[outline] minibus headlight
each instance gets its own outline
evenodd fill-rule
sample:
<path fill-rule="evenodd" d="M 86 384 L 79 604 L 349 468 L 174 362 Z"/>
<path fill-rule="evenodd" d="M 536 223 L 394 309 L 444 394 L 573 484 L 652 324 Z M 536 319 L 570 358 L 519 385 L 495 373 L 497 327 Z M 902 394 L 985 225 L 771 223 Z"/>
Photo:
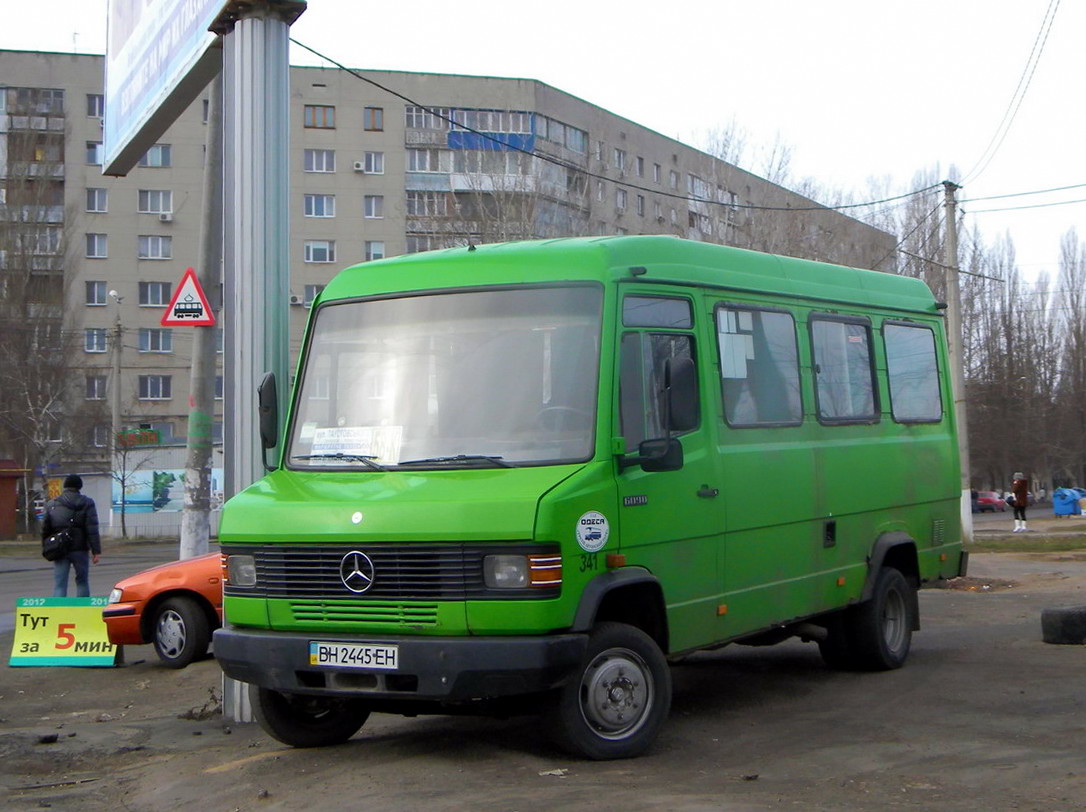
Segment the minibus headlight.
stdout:
<path fill-rule="evenodd" d="M 254 586 L 256 582 L 256 569 L 254 556 L 232 554 L 227 557 L 227 582 L 233 586 L 246 587 Z"/>
<path fill-rule="evenodd" d="M 518 555 L 489 555 L 484 557 L 484 580 L 487 587 L 495 589 L 510 589 L 527 587 L 529 580 L 528 560 L 526 556 Z"/>

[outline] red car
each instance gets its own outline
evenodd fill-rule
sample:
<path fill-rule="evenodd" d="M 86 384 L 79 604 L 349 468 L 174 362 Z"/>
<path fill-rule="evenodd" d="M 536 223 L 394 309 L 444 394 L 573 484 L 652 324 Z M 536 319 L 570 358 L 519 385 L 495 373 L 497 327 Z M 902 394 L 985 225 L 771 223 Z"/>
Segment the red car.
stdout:
<path fill-rule="evenodd" d="M 997 510 L 1001 512 L 1005 512 L 1007 507 L 1005 500 L 998 495 L 998 493 L 991 491 L 978 491 L 976 503 L 976 512 L 993 512 Z"/>
<path fill-rule="evenodd" d="M 170 668 L 182 668 L 206 654 L 213 631 L 221 625 L 223 605 L 221 555 L 216 552 L 151 568 L 120 581 L 111 592 L 103 614 L 110 642 L 116 645 L 138 645 L 152 642 L 159 657 Z"/>

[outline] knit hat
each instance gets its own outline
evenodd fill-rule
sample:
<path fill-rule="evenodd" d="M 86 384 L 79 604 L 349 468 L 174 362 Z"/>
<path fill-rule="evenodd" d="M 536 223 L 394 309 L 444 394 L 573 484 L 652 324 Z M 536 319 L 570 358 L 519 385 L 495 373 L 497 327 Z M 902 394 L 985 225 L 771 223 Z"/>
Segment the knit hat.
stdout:
<path fill-rule="evenodd" d="M 71 489 L 80 490 L 83 486 L 83 482 L 80 476 L 76 474 L 70 474 L 65 479 L 62 486 L 66 489 Z"/>
<path fill-rule="evenodd" d="M 1018 480 L 1025 479 L 1025 478 L 1024 474 L 1020 472 L 1016 472 L 1013 476 L 1013 479 Z"/>

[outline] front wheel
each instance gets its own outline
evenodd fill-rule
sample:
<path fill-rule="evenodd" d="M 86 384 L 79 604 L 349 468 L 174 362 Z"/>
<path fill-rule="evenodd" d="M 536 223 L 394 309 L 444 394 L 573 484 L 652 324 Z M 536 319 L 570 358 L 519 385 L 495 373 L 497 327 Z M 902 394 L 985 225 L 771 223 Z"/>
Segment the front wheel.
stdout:
<path fill-rule="evenodd" d="M 604 622 L 597 625 L 590 634 L 586 652 L 580 666 L 570 680 L 559 692 L 548 719 L 553 737 L 560 746 L 577 755 L 598 760 L 634 757 L 641 754 L 652 744 L 668 714 L 671 701 L 671 675 L 665 656 L 653 639 L 638 628 L 620 623 Z"/>
<path fill-rule="evenodd" d="M 206 654 L 211 637 L 208 619 L 199 605 L 189 597 L 172 597 L 163 602 L 156 612 L 153 624 L 154 634 L 153 641 L 156 652 L 161 660 L 167 667 L 180 669 Z"/>
<path fill-rule="evenodd" d="M 361 701 L 284 693 L 250 684 L 250 701 L 257 721 L 268 735 L 285 744 L 299 748 L 327 746 L 345 742 L 359 730 L 368 718 L 369 712 Z"/>

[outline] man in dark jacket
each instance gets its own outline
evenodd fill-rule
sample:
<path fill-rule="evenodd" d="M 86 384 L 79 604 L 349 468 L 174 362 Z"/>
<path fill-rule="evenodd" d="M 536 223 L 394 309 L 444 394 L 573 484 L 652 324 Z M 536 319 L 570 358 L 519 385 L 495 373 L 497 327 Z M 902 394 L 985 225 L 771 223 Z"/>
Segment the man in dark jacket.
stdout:
<path fill-rule="evenodd" d="M 94 500 L 80 493 L 83 483 L 81 477 L 73 474 L 66 477 L 63 484 L 64 490 L 58 498 L 50 502 L 45 512 L 42 528 L 43 539 L 64 528 L 74 528 L 74 541 L 67 555 L 54 561 L 54 597 L 67 597 L 69 567 L 75 570 L 77 597 L 90 597 L 89 568 L 91 560 L 95 565 L 99 562 L 101 551 L 98 517 Z"/>

